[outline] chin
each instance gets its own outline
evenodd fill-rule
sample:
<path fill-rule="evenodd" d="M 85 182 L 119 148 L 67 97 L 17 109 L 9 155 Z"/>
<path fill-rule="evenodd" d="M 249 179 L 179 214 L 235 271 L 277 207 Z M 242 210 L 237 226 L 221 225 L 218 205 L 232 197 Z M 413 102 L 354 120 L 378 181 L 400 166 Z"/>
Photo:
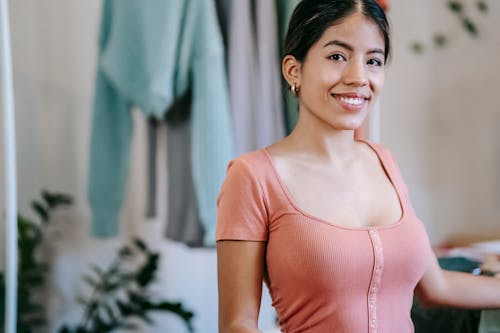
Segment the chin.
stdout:
<path fill-rule="evenodd" d="M 366 120 L 366 116 L 361 118 L 355 119 L 346 119 L 343 121 L 338 122 L 334 125 L 332 126 L 340 130 L 358 130 L 362 128 L 365 120 Z"/>

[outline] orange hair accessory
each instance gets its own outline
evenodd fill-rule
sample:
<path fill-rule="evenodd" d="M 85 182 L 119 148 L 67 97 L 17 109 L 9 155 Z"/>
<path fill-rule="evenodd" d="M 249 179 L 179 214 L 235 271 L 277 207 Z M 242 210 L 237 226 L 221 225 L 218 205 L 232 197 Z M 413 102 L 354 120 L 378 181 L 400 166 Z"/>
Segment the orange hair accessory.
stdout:
<path fill-rule="evenodd" d="M 389 0 L 376 0 L 377 3 L 381 6 L 384 11 L 387 11 L 389 8 Z"/>

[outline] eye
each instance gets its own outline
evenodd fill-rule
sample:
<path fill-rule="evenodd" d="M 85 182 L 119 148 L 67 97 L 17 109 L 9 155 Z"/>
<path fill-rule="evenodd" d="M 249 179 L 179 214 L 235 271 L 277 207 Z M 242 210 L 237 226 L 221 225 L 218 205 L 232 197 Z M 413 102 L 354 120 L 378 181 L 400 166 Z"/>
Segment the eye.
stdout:
<path fill-rule="evenodd" d="M 337 54 L 333 54 L 329 56 L 330 61 L 331 60 L 338 61 L 344 61 L 347 59 L 341 54 L 335 53 Z"/>
<path fill-rule="evenodd" d="M 381 60 L 374 58 L 369 60 L 368 60 L 367 64 L 369 65 L 373 65 L 378 67 L 382 67 L 383 63 Z"/>

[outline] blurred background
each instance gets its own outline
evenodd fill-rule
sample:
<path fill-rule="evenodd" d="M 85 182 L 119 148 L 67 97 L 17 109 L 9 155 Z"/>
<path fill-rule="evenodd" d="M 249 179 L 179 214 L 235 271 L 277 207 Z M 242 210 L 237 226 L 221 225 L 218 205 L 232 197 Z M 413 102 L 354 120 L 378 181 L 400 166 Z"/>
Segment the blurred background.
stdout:
<path fill-rule="evenodd" d="M 172 203 L 173 197 L 190 196 L 168 186 L 174 182 L 187 188 L 193 187 L 191 178 L 175 178 L 173 161 L 200 156 L 168 145 L 187 133 L 173 137 L 172 120 L 166 126 L 161 119 L 170 111 L 154 106 L 147 112 L 130 100 L 127 107 L 131 117 L 130 154 L 124 163 L 123 196 L 116 230 L 98 231 L 93 224 L 87 189 L 92 178 L 107 184 L 102 175 L 89 176 L 94 113 L 99 63 L 99 37 L 105 15 L 102 1 L 50 0 L 10 1 L 16 117 L 19 199 L 19 213 L 38 224 L 41 212 L 33 209 L 32 200 L 39 200 L 42 190 L 68 194 L 73 203 L 50 213 L 49 223 L 41 224 L 45 238 L 35 256 L 49 267 L 44 284 L 34 301 L 44 305 L 46 322 L 38 331 L 58 333 L 63 325 L 74 326 L 81 322 L 85 307 L 77 302 L 78 296 L 89 299 L 97 282 L 81 279 L 85 275 L 99 276 L 91 268 L 93 263 L 104 269 L 111 266 L 122 247 L 139 237 L 151 252 L 158 254 L 157 268 L 147 288 L 151 299 L 182 303 L 181 308 L 194 313 L 191 320 L 184 312 L 184 318 L 192 323 L 195 332 L 217 332 L 217 302 L 216 257 L 207 221 L 199 224 L 193 240 L 188 231 L 167 232 L 168 224 L 172 225 L 170 207 L 181 212 L 190 211 L 189 203 Z M 390 1 L 388 14 L 392 23 L 393 59 L 387 68 L 386 83 L 376 121 L 378 139 L 394 152 L 409 190 L 415 210 L 425 224 L 433 245 L 462 245 L 470 242 L 500 239 L 500 67 L 497 62 L 500 57 L 500 1 L 484 1 L 486 11 L 479 9 L 478 1 L 425 1 Z M 281 78 L 275 76 L 273 81 L 244 77 L 243 73 L 259 73 L 254 63 L 245 65 L 247 59 L 259 59 L 261 77 L 279 68 L 279 43 L 287 13 L 280 1 L 254 1 L 254 7 L 245 7 L 246 1 L 217 1 L 217 7 L 209 0 L 201 1 L 217 15 L 221 33 L 201 51 L 211 53 L 217 44 L 226 52 L 213 51 L 226 66 L 228 92 L 227 109 L 217 109 L 221 118 L 208 120 L 207 126 L 234 118 L 234 105 L 266 95 L 255 82 L 271 82 L 280 100 L 276 102 L 276 95 L 266 97 L 287 109 L 291 100 L 281 93 Z M 189 332 L 181 315 L 164 309 L 147 314 L 155 321 L 151 326 L 138 321 L 134 332 Z M 261 329 L 275 330 L 275 317 L 266 292 L 261 312 Z M 254 53 L 235 61 L 233 56 L 249 47 L 242 40 L 253 33 L 260 39 L 258 47 L 248 48 Z M 274 114 L 276 139 L 284 135 L 293 120 L 283 112 L 281 121 Z M 148 41 L 152 55 L 161 56 L 161 45 L 171 46 L 157 30 L 157 41 Z M 118 49 L 131 40 L 152 32 L 146 28 L 138 33 L 127 32 L 121 35 Z M 239 137 L 233 140 L 241 153 L 258 144 Z M 224 140 L 222 136 L 210 146 L 218 148 L 221 164 L 228 161 L 223 149 Z M 190 1 L 168 1 L 159 6 L 170 19 L 169 6 Z M 245 87 L 251 87 L 251 96 L 234 98 L 234 92 Z M 171 90 L 178 94 L 164 103 L 165 107 L 187 89 L 180 85 Z M 141 267 L 141 261 L 135 257 L 125 263 L 125 267 Z M 194 188 L 197 196 L 205 184 L 195 177 Z M 112 23 L 122 8 L 109 6 Z M 192 129 L 204 127 L 192 112 Z M 1 246 L 0 268 L 4 268 L 5 248 Z M 466 15 L 474 25 L 464 25 L 459 16 Z M 154 125 L 150 119 L 159 110 L 163 112 Z M 245 17 L 252 19 L 255 26 L 245 28 Z M 126 29 L 128 17 L 123 18 L 118 26 Z M 148 9 L 137 14 L 159 16 Z M 274 70 L 264 67 L 266 55 Z M 2 222 L 0 243 L 4 244 L 4 226 Z M 190 73 L 186 82 L 200 80 Z M 108 64 L 121 64 L 120 60 L 107 59 Z M 209 85 L 216 79 L 205 72 Z M 259 28 L 274 21 L 274 28 Z M 263 13 L 276 15 L 271 22 Z M 276 35 L 264 42 L 265 33 Z M 240 70 L 238 81 L 230 77 Z M 163 21 L 161 28 L 174 29 Z M 0 190 L 2 206 L 6 194 Z M 148 22 L 148 16 L 143 16 L 139 22 Z M 187 134 L 195 142 L 201 138 Z M 459 10 L 450 3 L 461 3 Z M 130 74 L 133 70 L 123 68 L 124 73 Z M 196 53 L 201 59 L 207 53 Z M 138 50 L 131 46 L 131 55 Z M 193 101 L 197 98 L 193 87 Z"/>

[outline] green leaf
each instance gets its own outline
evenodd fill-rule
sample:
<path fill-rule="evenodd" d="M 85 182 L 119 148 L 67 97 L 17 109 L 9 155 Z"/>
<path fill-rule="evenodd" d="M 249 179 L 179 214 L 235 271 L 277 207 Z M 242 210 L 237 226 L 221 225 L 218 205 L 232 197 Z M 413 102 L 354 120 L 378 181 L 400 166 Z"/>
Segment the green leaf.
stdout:
<path fill-rule="evenodd" d="M 411 49 L 412 49 L 414 53 L 421 54 L 424 52 L 424 46 L 419 42 L 413 42 L 411 45 Z"/>
<path fill-rule="evenodd" d="M 434 37 L 434 42 L 436 46 L 441 47 L 445 46 L 447 44 L 447 40 L 446 36 L 445 36 L 441 34 L 436 34 Z"/>
<path fill-rule="evenodd" d="M 97 288 L 99 285 L 99 283 L 98 282 L 94 280 L 94 278 L 88 275 L 84 275 L 82 279 L 93 288 Z"/>
<path fill-rule="evenodd" d="M 93 272 L 96 273 L 97 276 L 102 277 L 104 275 L 104 271 L 97 265 L 95 264 L 91 264 L 90 267 Z"/>
<path fill-rule="evenodd" d="M 474 22 L 473 22 L 469 19 L 465 17 L 463 17 L 462 20 L 462 24 L 463 26 L 466 30 L 470 34 L 475 37 L 476 36 L 478 35 L 478 31 L 476 26 Z"/>
<path fill-rule="evenodd" d="M 113 309 L 109 304 L 105 303 L 102 305 L 105 312 L 107 316 L 111 322 L 117 322 L 117 317 Z"/>
<path fill-rule="evenodd" d="M 127 304 L 121 301 L 122 300 L 117 300 L 115 303 L 121 314 L 125 317 L 129 316 L 132 312 L 132 311 L 131 307 Z"/>
<path fill-rule="evenodd" d="M 81 326 L 77 327 L 76 332 L 74 333 L 93 333 L 87 330 L 83 327 L 79 327 Z"/>
<path fill-rule="evenodd" d="M 125 259 L 130 257 L 133 256 L 133 252 L 132 251 L 129 247 L 125 246 L 119 250 L 118 254 L 120 258 Z"/>
<path fill-rule="evenodd" d="M 31 206 L 33 209 L 38 215 L 43 222 L 48 222 L 49 220 L 49 213 L 45 206 L 44 205 L 37 201 L 33 201 L 31 205 Z"/>
<path fill-rule="evenodd" d="M 76 301 L 79 304 L 85 307 L 89 304 L 88 303 L 86 299 L 82 296 L 77 296 Z"/>
<path fill-rule="evenodd" d="M 178 302 L 173 302 L 163 301 L 158 303 L 150 303 L 149 309 L 152 310 L 166 311 L 177 315 L 183 320 L 187 327 L 190 332 L 194 332 L 194 329 L 192 325 L 192 321 L 194 317 L 194 313 L 186 309 L 183 304 Z"/>
<path fill-rule="evenodd" d="M 477 7 L 480 12 L 485 13 L 487 12 L 489 8 L 488 7 L 487 3 L 484 1 L 483 1 L 480 0 L 476 2 Z"/>
<path fill-rule="evenodd" d="M 28 319 L 24 321 L 24 322 L 30 326 L 34 327 L 38 327 L 43 326 L 47 324 L 47 320 L 45 318 L 41 317 L 32 317 Z"/>
<path fill-rule="evenodd" d="M 153 325 L 154 323 L 153 319 L 150 317 L 145 313 L 146 312 L 138 314 L 139 318 L 140 318 L 149 325 Z"/>
<path fill-rule="evenodd" d="M 72 197 L 66 194 L 58 193 L 52 193 L 48 191 L 44 190 L 43 192 L 42 190 L 42 197 L 45 201 L 47 204 L 49 208 L 53 209 L 59 206 L 65 206 L 70 205 L 74 202 L 73 201 Z"/>
<path fill-rule="evenodd" d="M 71 331 L 68 326 L 65 325 L 63 326 L 59 329 L 58 333 L 71 333 Z"/>
<path fill-rule="evenodd" d="M 463 9 L 462 3 L 458 1 L 448 1 L 448 8 L 452 11 L 456 13 L 461 13 Z"/>
<path fill-rule="evenodd" d="M 151 305 L 151 309 L 171 312 L 179 316 L 184 320 L 189 320 L 193 318 L 194 317 L 194 313 L 193 312 L 186 309 L 184 307 L 181 303 L 176 302 L 172 302 L 162 301 L 164 302 L 156 303 L 152 303 Z"/>
<path fill-rule="evenodd" d="M 27 303 L 27 300 L 21 300 L 19 304 L 20 305 L 19 307 L 23 306 L 25 311 L 27 312 L 34 313 L 44 312 L 44 308 L 43 306 L 39 304 Z"/>
<path fill-rule="evenodd" d="M 146 252 L 148 252 L 148 249 L 145 243 L 145 242 L 138 238 L 137 237 L 134 241 L 134 243 L 137 247 L 138 248 L 143 251 Z"/>
<path fill-rule="evenodd" d="M 104 292 L 109 293 L 118 289 L 121 287 L 121 283 L 119 282 L 111 282 L 107 281 L 102 284 L 101 289 Z"/>

